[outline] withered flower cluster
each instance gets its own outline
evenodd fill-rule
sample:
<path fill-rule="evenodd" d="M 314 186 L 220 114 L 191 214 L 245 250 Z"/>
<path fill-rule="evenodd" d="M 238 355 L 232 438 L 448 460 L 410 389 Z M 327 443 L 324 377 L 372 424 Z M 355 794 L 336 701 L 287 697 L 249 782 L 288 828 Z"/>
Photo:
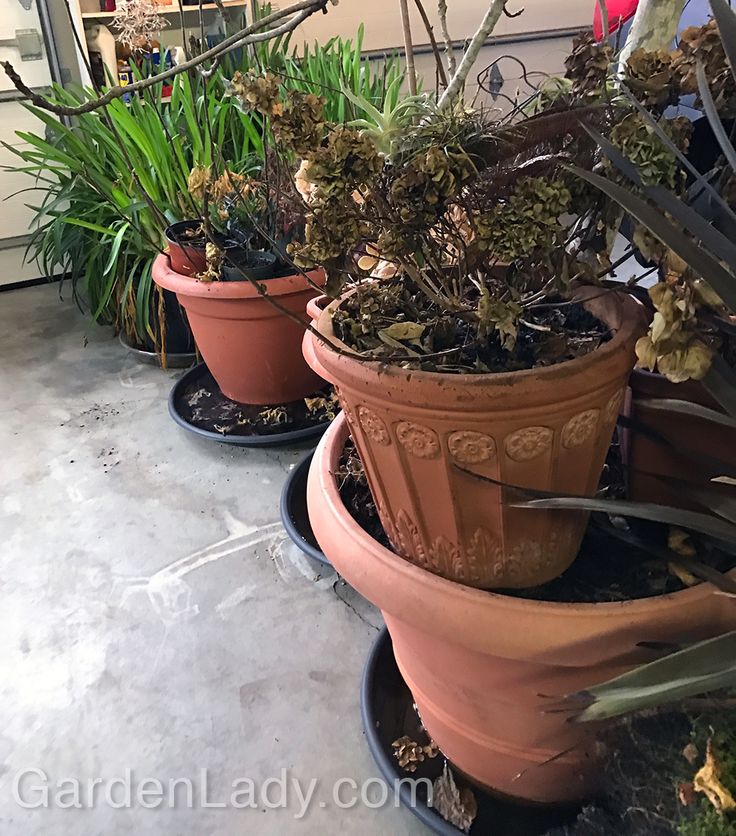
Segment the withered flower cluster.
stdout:
<path fill-rule="evenodd" d="M 576 143 L 592 144 L 575 117 L 558 111 L 547 126 L 544 113 L 528 132 L 515 125 L 479 121 L 477 114 L 423 115 L 421 124 L 407 126 L 405 143 L 394 143 L 390 157 L 381 152 L 374 136 L 350 125 L 326 125 L 319 98 L 295 90 L 283 98 L 273 77 L 253 75 L 235 77 L 231 90 L 245 108 L 255 110 L 268 120 L 279 148 L 292 159 L 300 192 L 309 205 L 304 241 L 291 243 L 290 255 L 300 269 L 325 268 L 329 292 L 336 296 L 347 287 L 360 288 L 339 316 L 343 335 L 359 349 L 380 357 L 403 351 L 409 358 L 441 350 L 465 331 L 468 344 L 483 342 L 513 351 L 522 314 L 528 303 L 562 293 L 570 276 L 590 274 L 590 265 L 571 244 L 569 212 L 577 224 L 594 224 L 590 198 L 581 212 L 573 200 L 572 177 L 563 166 L 576 155 Z M 487 370 L 488 364 L 474 359 L 474 370 Z"/>

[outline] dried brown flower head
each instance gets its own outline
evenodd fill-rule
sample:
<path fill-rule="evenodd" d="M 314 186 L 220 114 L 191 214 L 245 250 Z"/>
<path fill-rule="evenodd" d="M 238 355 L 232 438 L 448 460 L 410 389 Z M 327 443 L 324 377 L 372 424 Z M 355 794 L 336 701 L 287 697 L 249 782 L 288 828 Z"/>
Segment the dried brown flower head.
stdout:
<path fill-rule="evenodd" d="M 625 70 L 625 82 L 639 101 L 650 108 L 663 108 L 677 102 L 681 93 L 678 74 L 673 66 L 673 54 L 663 49 L 652 51 L 639 48 L 632 52 L 628 59 Z"/>
<path fill-rule="evenodd" d="M 573 90 L 574 94 L 597 95 L 604 89 L 613 55 L 613 48 L 609 45 L 596 42 L 592 33 L 581 33 L 574 39 L 572 51 L 565 61 L 566 71 L 565 77 L 573 82 Z"/>
<path fill-rule="evenodd" d="M 117 10 L 112 22 L 113 28 L 117 30 L 116 40 L 122 44 L 133 49 L 139 49 L 152 42 L 157 34 L 168 25 L 168 21 L 159 14 L 159 5 L 151 0 L 118 0 Z"/>
<path fill-rule="evenodd" d="M 722 117 L 736 114 L 736 86 L 715 20 L 711 20 L 702 27 L 689 27 L 681 33 L 678 50 L 673 53 L 673 68 L 679 77 L 682 90 L 686 93 L 698 93 L 696 69 L 698 62 L 702 63 L 717 110 Z"/>

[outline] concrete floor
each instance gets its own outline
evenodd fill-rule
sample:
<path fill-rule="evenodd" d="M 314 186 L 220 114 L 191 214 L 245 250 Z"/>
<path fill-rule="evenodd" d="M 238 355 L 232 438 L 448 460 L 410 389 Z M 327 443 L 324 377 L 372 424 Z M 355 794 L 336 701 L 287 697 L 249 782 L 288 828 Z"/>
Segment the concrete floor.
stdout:
<path fill-rule="evenodd" d="M 378 775 L 363 739 L 359 710 L 359 686 L 362 667 L 381 616 L 344 585 L 333 591 L 334 577 L 321 577 L 284 537 L 278 514 L 278 498 L 285 476 L 306 448 L 248 450 L 200 441 L 175 426 L 167 414 L 166 398 L 177 374 L 137 364 L 108 330 L 89 323 L 52 285 L 0 293 L 0 435 L 2 450 L 0 511 L 0 834 L 218 836 L 249 834 L 407 834 L 428 832 L 391 800 L 382 809 L 336 807 L 332 784 L 341 777 L 361 783 Z M 281 779 L 286 768 L 288 809 L 267 808 L 260 794 L 267 778 Z M 255 804 L 244 809 L 202 807 L 202 770 L 207 770 L 209 802 L 228 800 L 239 778 L 237 802 Z M 298 779 L 305 794 L 312 779 L 318 781 L 310 808 L 303 818 L 292 779 Z M 191 779 L 194 808 L 187 809 L 187 784 L 179 784 L 176 807 L 169 806 L 169 780 Z M 150 783 L 142 807 L 136 793 L 145 777 L 161 780 L 165 797 Z M 48 807 L 21 808 L 13 795 L 20 775 L 19 792 L 26 804 L 45 804 L 42 787 L 49 786 Z M 280 786 L 269 787 L 268 803 L 280 804 Z M 133 791 L 130 807 L 125 796 L 126 768 Z M 88 780 L 101 780 L 92 798 Z M 351 798 L 351 785 L 344 785 L 343 802 Z"/>

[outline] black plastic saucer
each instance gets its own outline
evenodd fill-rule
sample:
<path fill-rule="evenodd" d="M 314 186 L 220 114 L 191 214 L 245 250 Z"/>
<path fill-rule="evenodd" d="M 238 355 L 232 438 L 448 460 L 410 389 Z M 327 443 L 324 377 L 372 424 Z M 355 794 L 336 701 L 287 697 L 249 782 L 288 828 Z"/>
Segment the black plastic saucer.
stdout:
<path fill-rule="evenodd" d="M 237 403 L 224 396 L 216 382 L 204 363 L 200 363 L 179 378 L 170 393 L 168 401 L 169 412 L 174 421 L 184 429 L 206 439 L 232 445 L 247 447 L 280 446 L 318 438 L 323 434 L 330 422 L 327 418 L 310 423 L 311 418 L 303 401 L 296 401 L 283 406 L 292 407 L 301 414 L 302 408 L 305 425 L 296 427 L 288 423 L 280 430 L 272 425 L 256 428 L 240 421 L 238 416 L 256 413 L 265 408 Z M 197 405 L 200 401 L 207 404 L 208 415 L 202 418 L 198 417 Z M 219 416 L 213 420 L 212 414 Z"/>
<path fill-rule="evenodd" d="M 383 777 L 391 788 L 396 780 L 410 778 L 428 778 L 432 781 L 441 774 L 444 762 L 441 754 L 418 765 L 416 772 L 407 774 L 399 765 L 393 753 L 392 742 L 405 735 L 422 744 L 428 743 L 428 738 L 414 709 L 412 696 L 397 667 L 388 630 L 383 628 L 372 646 L 364 670 L 361 688 L 361 712 L 365 735 L 370 750 Z M 469 831 L 471 836 L 542 836 L 553 833 L 555 829 L 574 822 L 579 809 L 528 807 L 501 800 L 471 784 L 453 770 L 458 787 L 469 786 L 473 791 L 478 807 L 478 813 Z M 428 805 L 423 785 L 417 787 L 417 806 L 411 806 L 411 790 L 406 782 L 399 785 L 399 802 L 436 834 L 443 836 L 457 836 L 463 832 L 443 819 L 439 813 Z"/>
<path fill-rule="evenodd" d="M 307 455 L 303 457 L 290 473 L 283 487 L 280 498 L 280 512 L 282 524 L 292 542 L 307 556 L 320 563 L 331 567 L 331 563 L 321 550 L 311 527 L 308 513 L 306 496 L 307 484 L 307 479 L 314 451 L 310 451 Z"/>

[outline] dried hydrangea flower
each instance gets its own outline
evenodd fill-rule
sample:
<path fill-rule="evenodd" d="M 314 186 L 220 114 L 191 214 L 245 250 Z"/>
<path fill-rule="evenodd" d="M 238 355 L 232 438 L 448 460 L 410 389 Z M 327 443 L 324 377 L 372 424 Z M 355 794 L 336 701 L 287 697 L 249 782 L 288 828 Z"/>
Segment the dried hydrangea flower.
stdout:
<path fill-rule="evenodd" d="M 159 13 L 159 5 L 151 0 L 119 0 L 116 13 L 111 24 L 118 32 L 116 40 L 122 44 L 138 50 L 144 45 L 150 43 L 160 31 L 169 24 Z"/>

